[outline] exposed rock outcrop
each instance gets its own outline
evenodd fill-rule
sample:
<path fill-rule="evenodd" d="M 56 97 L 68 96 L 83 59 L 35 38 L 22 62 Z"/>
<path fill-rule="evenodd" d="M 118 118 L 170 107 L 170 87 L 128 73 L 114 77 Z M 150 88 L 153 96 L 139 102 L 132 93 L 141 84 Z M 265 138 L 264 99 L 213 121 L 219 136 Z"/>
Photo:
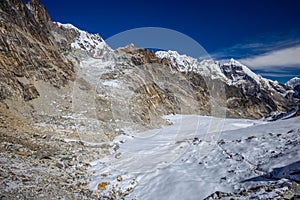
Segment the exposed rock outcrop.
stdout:
<path fill-rule="evenodd" d="M 184 55 L 180 55 L 176 52 L 172 51 L 166 52 L 157 52 L 156 55 L 161 58 L 169 60 L 174 69 L 178 70 L 189 76 L 196 74 L 198 75 L 196 79 L 192 79 L 191 83 L 196 83 L 201 84 L 202 89 L 206 87 L 209 94 L 206 96 L 217 100 L 222 106 L 226 107 L 226 112 L 228 117 L 256 118 L 260 118 L 267 115 L 273 111 L 286 112 L 293 109 L 295 102 L 288 87 L 275 81 L 271 81 L 253 73 L 250 69 L 233 59 L 228 62 L 221 62 L 210 60 L 204 60 L 200 62 L 193 58 Z"/>
<path fill-rule="evenodd" d="M 38 97 L 42 93 L 38 89 L 39 81 L 47 82 L 57 88 L 67 85 L 70 81 L 73 82 L 81 70 L 76 68 L 79 62 L 86 62 L 90 57 L 99 59 L 99 65 L 107 65 L 111 70 L 101 73 L 100 79 L 108 81 L 117 79 L 130 89 L 133 94 L 134 103 L 132 113 L 138 114 L 136 118 L 148 123 L 162 115 L 171 113 L 198 114 L 212 114 L 213 105 L 218 105 L 226 110 L 227 116 L 232 117 L 260 118 L 274 111 L 288 111 L 294 105 L 292 95 L 288 95 L 288 90 L 286 86 L 262 78 L 251 72 L 248 68 L 233 60 L 227 63 L 221 63 L 210 60 L 206 60 L 199 62 L 195 59 L 173 52 L 159 52 L 155 54 L 151 51 L 136 48 L 132 45 L 113 51 L 109 47 L 100 36 L 84 32 L 69 24 L 53 23 L 43 5 L 37 0 L 31 0 L 26 6 L 22 0 L 1 0 L 1 27 L 0 42 L 1 46 L 0 63 L 1 70 L 0 79 L 1 89 L 0 100 L 11 99 L 21 99 L 29 101 Z M 108 105 L 100 103 L 97 108 L 99 112 Z M 104 114 L 98 114 L 99 118 L 105 121 L 109 113 L 103 112 L 107 114 L 106 118 L 100 117 Z M 80 77 L 83 81 L 93 85 L 85 77 Z M 104 102 L 98 98 L 93 101 Z M 92 92 L 96 89 L 91 87 Z"/>
<path fill-rule="evenodd" d="M 67 52 L 64 43 L 56 40 L 53 33 L 59 29 L 53 28 L 53 24 L 47 12 L 41 3 L 37 0 L 31 0 L 27 5 L 21 0 L 0 0 L 0 9 L 0 66 L 1 70 L 0 79 L 1 89 L 0 100 L 11 99 L 15 100 L 20 99 L 27 101 L 38 97 L 39 93 L 35 86 L 37 81 L 43 81 L 51 83 L 55 87 L 61 87 L 68 83 L 69 80 L 74 80 L 74 64 L 65 55 Z M 61 35 L 62 39 L 67 34 Z"/>
<path fill-rule="evenodd" d="M 221 69 L 223 73 L 227 79 L 226 91 L 227 101 L 227 106 L 229 111 L 228 115 L 234 117 L 236 116 L 252 118 L 260 118 L 267 115 L 272 111 L 285 112 L 291 110 L 295 104 L 293 97 L 289 93 L 289 88 L 284 85 L 277 82 L 266 79 L 254 73 L 249 69 L 245 66 L 235 60 L 231 59 L 228 63 L 219 63 Z"/>

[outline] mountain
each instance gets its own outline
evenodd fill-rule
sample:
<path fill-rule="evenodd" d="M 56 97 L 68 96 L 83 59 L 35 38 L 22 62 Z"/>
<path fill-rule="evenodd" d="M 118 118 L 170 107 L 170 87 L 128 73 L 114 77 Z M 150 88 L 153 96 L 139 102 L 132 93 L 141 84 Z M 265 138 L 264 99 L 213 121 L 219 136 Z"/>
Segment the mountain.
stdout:
<path fill-rule="evenodd" d="M 300 85 L 300 78 L 296 77 L 293 78 L 286 82 L 286 85 L 291 87 L 294 88 L 295 88 L 295 87 Z"/>
<path fill-rule="evenodd" d="M 1 51 L 0 55 L 1 65 L 1 70 L 0 79 L 1 89 L 0 100 L 10 99 L 13 100 L 21 99 L 28 101 L 38 97 L 39 93 L 36 87 L 39 81 L 44 81 L 58 88 L 64 86 L 69 80 L 72 81 L 75 77 L 73 62 L 65 55 L 66 48 L 70 48 L 67 41 L 75 38 L 77 34 L 72 34 L 73 30 L 63 35 L 57 33 L 61 30 L 52 23 L 46 10 L 38 0 L 31 0 L 26 6 L 22 0 L 9 1 L 5 0 L 1 0 L 1 13 L 0 18 L 1 28 L 0 41 Z"/>
<path fill-rule="evenodd" d="M 226 105 L 227 116 L 232 117 L 261 118 L 272 111 L 288 111 L 294 103 L 291 92 L 288 87 L 275 81 L 268 80 L 257 75 L 248 68 L 237 61 L 232 59 L 227 62 L 221 62 L 210 60 L 204 60 L 199 62 L 195 59 L 184 55 L 180 55 L 176 52 L 169 51 L 167 52 L 157 52 L 156 55 L 161 58 L 166 58 L 170 60 L 174 68 L 175 68 L 182 72 L 199 74 L 210 82 L 217 80 L 222 83 L 225 90 L 225 94 L 223 98 L 226 99 Z"/>
<path fill-rule="evenodd" d="M 77 37 L 75 39 L 71 44 L 71 48 L 76 49 L 78 49 L 87 52 L 88 55 L 94 58 L 100 58 L 106 51 L 110 51 L 111 49 L 105 42 L 101 37 L 99 34 L 92 34 L 88 33 L 85 31 L 80 30 L 76 27 L 71 24 L 62 24 L 58 22 L 54 23 L 54 24 L 63 29 L 67 29 L 73 31 L 77 33 Z"/>
<path fill-rule="evenodd" d="M 285 118 L 296 110 L 298 104 L 294 88 L 289 84 L 284 85 L 264 78 L 254 73 L 246 66 L 233 59 L 226 61 L 200 60 L 172 51 L 153 51 L 141 48 L 136 48 L 133 44 L 114 50 L 109 47 L 99 34 L 92 34 L 77 28 L 72 25 L 53 22 L 46 10 L 39 0 L 31 0 L 26 4 L 21 0 L 0 0 L 0 143 L 0 164 L 1 191 L 5 192 L 4 196 L 11 200 L 18 191 L 28 199 L 38 195 L 42 199 L 50 199 L 66 195 L 71 199 L 89 199 L 98 197 L 87 188 L 88 182 L 87 171 L 93 160 L 115 153 L 122 142 L 114 142 L 115 137 L 141 137 L 137 133 L 152 130 L 159 130 L 172 124 L 165 116 L 188 116 L 193 115 L 212 116 L 216 119 L 235 118 L 260 119 L 270 117 L 274 119 L 272 113 L 286 113 Z M 186 124 L 190 129 L 199 124 L 191 125 L 192 121 L 187 120 Z M 183 141 L 177 140 L 174 145 L 180 149 L 177 145 Z M 104 183 L 97 188 L 106 188 Z M 211 129 L 218 125 L 214 124 Z"/>
<path fill-rule="evenodd" d="M 50 91 L 52 86 L 56 88 L 68 88 L 69 98 L 75 93 L 77 86 L 82 88 L 90 84 L 90 90 L 85 95 L 98 95 L 98 98 L 81 100 L 86 104 L 90 104 L 98 111 L 94 118 L 105 120 L 101 110 L 104 104 L 116 100 L 116 95 L 108 100 L 100 99 L 96 86 L 103 93 L 106 82 L 119 82 L 126 88 L 124 93 L 118 93 L 118 99 L 126 98 L 123 107 L 128 108 L 130 103 L 133 107 L 128 110 L 130 120 L 144 125 L 150 124 L 162 115 L 171 113 L 184 114 L 213 114 L 215 105 L 222 107 L 226 116 L 231 117 L 260 118 L 274 111 L 286 112 L 293 108 L 293 100 L 287 87 L 276 82 L 262 78 L 254 73 L 247 67 L 232 59 L 228 62 L 221 62 L 210 60 L 197 61 L 196 59 L 170 51 L 166 52 L 160 51 L 155 54 L 148 50 L 140 49 L 130 46 L 113 51 L 98 34 L 90 34 L 69 24 L 53 23 L 45 9 L 38 0 L 31 0 L 26 6 L 21 0 L 15 1 L 6 1 L 2 0 L 2 12 L 1 19 L 3 30 L 1 36 L 1 44 L 3 48 L 1 52 L 1 68 L 3 72 L 1 76 L 1 100 L 8 105 L 17 101 L 29 101 L 32 107 L 45 107 L 39 103 L 34 104 L 45 97 L 44 90 Z M 127 94 L 132 94 L 132 101 L 139 103 L 133 104 L 128 98 Z M 113 110 L 109 110 L 105 118 L 113 115 Z M 45 113 L 50 108 L 46 107 L 39 112 Z M 53 107 L 51 115 L 56 113 L 57 109 Z M 74 107 L 75 102 L 64 107 Z M 88 75 L 87 71 L 97 71 Z M 96 73 L 101 81 L 97 82 Z M 100 65 L 94 69 L 91 65 Z M 128 122 L 128 115 L 123 119 Z M 7 99 L 13 99 L 13 101 L 4 101 Z"/>
<path fill-rule="evenodd" d="M 52 126 L 52 118 L 61 120 L 65 129 L 80 132 L 84 130 L 93 135 L 99 132 L 106 136 L 99 140 L 109 140 L 128 128 L 134 131 L 156 128 L 168 123 L 161 116 L 169 114 L 189 114 L 212 115 L 218 117 L 227 117 L 259 119 L 273 112 L 283 113 L 293 110 L 295 103 L 292 93 L 286 86 L 259 76 L 233 58 L 227 62 L 210 60 L 198 60 L 184 55 L 180 55 L 174 51 L 159 51 L 155 53 L 146 49 L 137 48 L 130 45 L 113 51 L 98 34 L 91 34 L 77 28 L 70 24 L 62 24 L 58 22 L 52 22 L 46 10 L 38 0 L 31 0 L 25 5 L 21 0 L 13 1 L 3 0 L 2 13 L 1 17 L 4 29 L 1 33 L 2 50 L 0 55 L 2 59 L 1 68 L 3 72 L 0 77 L 1 91 L 1 103 L 7 107 L 14 107 L 17 112 L 22 113 L 35 123 L 46 121 Z M 66 119 L 62 116 L 73 116 Z"/>
<path fill-rule="evenodd" d="M 294 97 L 298 99 L 300 99 L 300 78 L 296 77 L 295 77 L 291 79 L 284 84 L 288 86 L 292 88 L 290 89 L 293 89 L 294 93 Z"/>

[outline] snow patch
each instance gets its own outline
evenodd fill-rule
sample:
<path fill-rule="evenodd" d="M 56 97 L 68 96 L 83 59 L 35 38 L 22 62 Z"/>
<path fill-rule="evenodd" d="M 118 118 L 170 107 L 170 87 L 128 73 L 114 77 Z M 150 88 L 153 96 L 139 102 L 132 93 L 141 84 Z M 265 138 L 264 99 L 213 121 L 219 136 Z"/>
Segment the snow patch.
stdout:
<path fill-rule="evenodd" d="M 155 53 L 157 57 L 161 58 L 161 59 L 165 58 L 170 60 L 173 67 L 178 69 L 181 72 L 185 72 L 185 73 L 189 72 L 193 72 L 201 75 L 206 77 L 210 77 L 213 79 L 227 79 L 220 69 L 216 62 L 212 60 L 203 60 L 199 63 L 197 59 L 187 56 L 188 55 L 180 55 L 178 52 L 169 50 L 170 51 L 158 51 Z"/>
<path fill-rule="evenodd" d="M 295 77 L 291 79 L 285 83 L 286 85 L 291 87 L 294 88 L 298 85 L 300 85 L 300 78 L 296 77 Z"/>
<path fill-rule="evenodd" d="M 58 22 L 56 22 L 57 25 L 63 27 L 67 29 L 73 29 L 79 32 L 79 37 L 76 38 L 76 39 L 71 45 L 72 48 L 79 49 L 86 51 L 92 54 L 93 57 L 98 57 L 102 55 L 104 50 L 110 49 L 110 48 L 101 37 L 99 34 L 91 34 L 85 31 L 83 31 L 71 24 L 62 24 Z"/>
<path fill-rule="evenodd" d="M 261 77 L 256 74 L 247 67 L 236 60 L 232 58 L 227 62 L 221 63 L 222 65 L 227 66 L 237 66 L 241 67 L 243 72 L 250 77 L 257 83 L 259 84 L 261 79 Z"/>

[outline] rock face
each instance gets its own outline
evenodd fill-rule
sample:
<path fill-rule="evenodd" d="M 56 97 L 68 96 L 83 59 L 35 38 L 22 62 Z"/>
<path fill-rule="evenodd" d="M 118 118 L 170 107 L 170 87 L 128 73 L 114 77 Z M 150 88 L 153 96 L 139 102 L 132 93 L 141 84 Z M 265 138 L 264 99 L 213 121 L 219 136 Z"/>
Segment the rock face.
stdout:
<path fill-rule="evenodd" d="M 285 83 L 286 86 L 291 87 L 291 90 L 292 88 L 294 92 L 294 96 L 299 99 L 300 99 L 300 78 L 296 77 L 295 77 L 291 79 Z"/>
<path fill-rule="evenodd" d="M 106 55 L 104 59 L 111 60 L 103 65 L 106 70 L 100 77 L 97 87 L 96 109 L 100 109 L 98 111 L 100 119 L 109 116 L 106 120 L 112 120 L 116 121 L 124 128 L 125 124 L 142 124 L 143 126 L 156 127 L 166 122 L 160 116 L 169 114 L 184 113 L 209 114 L 208 96 L 204 93 L 208 91 L 204 83 L 202 85 L 201 77 L 196 74 L 185 75 L 173 68 L 168 60 L 158 58 L 153 52 L 148 50 L 135 48 L 130 46 L 116 50 Z M 110 109 L 105 112 L 103 110 L 108 103 Z M 107 85 L 112 86 L 107 90 Z"/>
<path fill-rule="evenodd" d="M 227 79 L 226 91 L 227 101 L 227 106 L 229 109 L 229 116 L 233 116 L 239 115 L 242 117 L 259 118 L 267 115 L 273 111 L 285 112 L 292 109 L 292 107 L 294 104 L 294 100 L 290 92 L 288 87 L 275 81 L 268 80 L 254 73 L 245 66 L 235 60 L 231 59 L 228 63 L 218 63 L 221 69 Z"/>
<path fill-rule="evenodd" d="M 210 86 L 209 91 L 210 93 L 208 97 L 217 99 L 226 108 L 226 115 L 229 117 L 256 118 L 260 118 L 268 114 L 273 111 L 280 111 L 285 112 L 292 109 L 295 104 L 294 100 L 288 87 L 275 81 L 269 80 L 255 74 L 250 69 L 233 59 L 228 62 L 220 62 L 209 60 L 205 60 L 198 63 L 196 59 L 183 55 L 179 55 L 177 52 L 170 51 L 166 52 L 157 52 L 156 55 L 161 58 L 169 60 L 174 68 L 188 75 L 197 74 L 198 76 L 197 80 L 202 83 L 202 89 L 205 84 L 209 86 L 212 83 L 215 87 Z M 217 92 L 224 88 L 224 92 Z"/>
<path fill-rule="evenodd" d="M 245 66 L 234 60 L 224 63 L 211 60 L 204 60 L 200 62 L 193 58 L 170 51 L 154 53 L 148 50 L 136 48 L 132 45 L 113 51 L 99 35 L 88 33 L 68 24 L 53 23 L 43 5 L 37 0 L 30 0 L 27 5 L 21 0 L 1 0 L 0 65 L 1 70 L 0 79 L 0 101 L 5 102 L 20 100 L 27 102 L 32 108 L 30 113 L 47 113 L 53 103 L 53 111 L 51 115 L 61 116 L 61 111 L 65 109 L 67 115 L 77 114 L 94 120 L 108 136 L 115 129 L 130 127 L 155 127 L 166 123 L 160 116 L 168 114 L 197 114 L 227 117 L 261 118 L 273 111 L 288 111 L 294 106 L 293 96 L 288 91 L 288 87 L 263 78 L 255 74 Z M 42 102 L 51 100 L 52 104 L 48 106 L 41 106 Z M 67 85 L 69 89 L 59 90 Z M 54 87 L 58 90 L 53 94 Z M 57 99 L 63 97 L 63 102 Z M 45 83 L 51 85 L 45 87 Z M 112 123 L 117 122 L 118 126 Z"/>
<path fill-rule="evenodd" d="M 15 100 L 20 98 L 28 101 L 38 97 L 39 93 L 36 88 L 36 81 L 43 81 L 48 82 L 58 88 L 63 86 L 70 80 L 74 80 L 74 65 L 65 55 L 67 51 L 63 42 L 56 41 L 54 33 L 59 34 L 57 27 L 55 28 L 47 12 L 41 3 L 37 0 L 30 0 L 26 6 L 22 0 L 0 0 L 0 9 L 1 13 L 0 18 L 0 67 L 1 71 L 0 78 L 1 91 L 0 96 L 0 100 L 11 99 Z M 65 36 L 61 35 L 62 39 Z"/>

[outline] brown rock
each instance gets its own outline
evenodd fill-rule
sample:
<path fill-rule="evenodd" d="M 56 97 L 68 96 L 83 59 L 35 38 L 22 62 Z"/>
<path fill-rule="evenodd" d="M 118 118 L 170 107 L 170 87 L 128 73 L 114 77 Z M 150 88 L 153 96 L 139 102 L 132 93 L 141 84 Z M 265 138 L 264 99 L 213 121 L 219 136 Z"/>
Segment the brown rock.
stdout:
<path fill-rule="evenodd" d="M 0 100 L 11 99 L 22 99 L 28 101 L 38 97 L 39 93 L 32 81 L 40 80 L 51 83 L 55 87 L 61 87 L 68 83 L 69 80 L 74 80 L 74 71 L 72 62 L 67 59 L 62 53 L 63 45 L 66 46 L 63 42 L 59 43 L 51 32 L 55 32 L 58 28 L 55 29 L 47 12 L 39 0 L 31 0 L 26 6 L 22 0 L 1 0 L 0 31 L 0 45 L 1 49 L 0 54 L 0 67 L 1 71 L 0 76 L 0 81 L 1 89 Z M 19 77 L 26 79 L 32 84 L 27 85 L 22 84 L 16 79 Z M 66 32 L 62 30 L 59 34 L 61 34 L 61 38 L 65 38 Z"/>
<path fill-rule="evenodd" d="M 102 182 L 98 184 L 97 189 L 100 190 L 106 190 L 106 186 L 110 184 L 109 182 Z"/>

